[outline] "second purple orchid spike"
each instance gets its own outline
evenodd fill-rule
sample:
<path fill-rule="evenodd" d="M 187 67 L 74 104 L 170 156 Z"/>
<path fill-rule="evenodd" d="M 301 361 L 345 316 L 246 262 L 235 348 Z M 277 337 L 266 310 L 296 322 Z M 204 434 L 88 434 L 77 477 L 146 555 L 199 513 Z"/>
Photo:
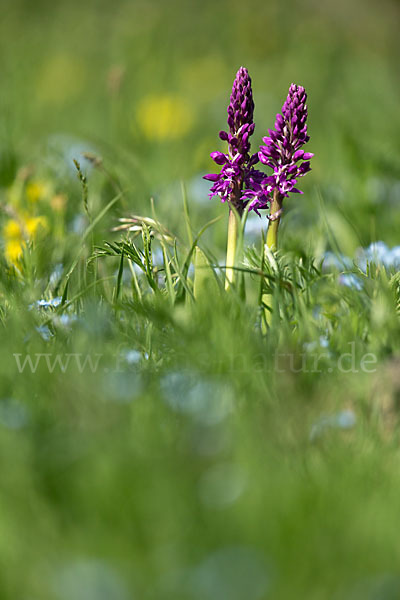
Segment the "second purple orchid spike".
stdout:
<path fill-rule="evenodd" d="M 282 209 L 283 198 L 288 196 L 290 192 L 302 193 L 296 186 L 298 179 L 310 171 L 310 160 L 314 155 L 303 150 L 302 146 L 310 140 L 307 131 L 307 120 L 308 112 L 306 103 L 307 95 L 303 86 L 291 84 L 287 98 L 282 108 L 282 112 L 276 116 L 275 129 L 269 131 L 269 136 L 263 138 L 264 145 L 260 146 L 259 157 L 261 162 L 273 169 L 273 173 L 269 178 L 266 191 L 273 195 L 270 205 L 270 223 L 267 235 L 267 245 L 271 248 L 277 248 L 277 242 L 278 230 Z"/>
<path fill-rule="evenodd" d="M 282 113 L 276 116 L 275 129 L 269 131 L 269 136 L 263 138 L 264 145 L 260 146 L 259 158 L 262 163 L 269 166 L 273 169 L 274 187 L 284 198 L 291 192 L 303 193 L 295 187 L 297 180 L 311 170 L 309 161 L 314 155 L 301 149 L 303 145 L 309 141 L 306 122 L 308 113 L 306 102 L 307 96 L 304 87 L 291 84 L 288 95 L 282 109 Z"/>
<path fill-rule="evenodd" d="M 258 155 L 260 162 L 272 168 L 274 173 L 262 178 L 257 174 L 256 180 L 244 194 L 250 204 L 250 208 L 257 212 L 262 209 L 270 208 L 269 218 L 271 222 L 268 233 L 271 243 L 271 247 L 277 245 L 277 231 L 282 210 L 283 197 L 288 197 L 289 193 L 303 193 L 296 186 L 298 179 L 310 171 L 310 160 L 314 155 L 303 150 L 302 146 L 310 140 L 307 131 L 307 120 L 308 112 L 306 102 L 307 96 L 304 87 L 292 84 L 289 89 L 288 95 L 283 105 L 281 113 L 277 114 L 274 129 L 269 129 L 269 135 L 263 138 L 264 143 L 260 148 Z"/>

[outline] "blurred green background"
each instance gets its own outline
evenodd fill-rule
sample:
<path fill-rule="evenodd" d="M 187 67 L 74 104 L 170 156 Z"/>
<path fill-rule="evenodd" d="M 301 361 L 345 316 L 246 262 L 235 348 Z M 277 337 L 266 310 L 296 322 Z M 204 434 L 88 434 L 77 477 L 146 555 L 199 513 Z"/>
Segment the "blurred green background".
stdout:
<path fill-rule="evenodd" d="M 292 81 L 305 86 L 309 96 L 309 150 L 315 153 L 312 173 L 301 182 L 304 195 L 288 199 L 282 226 L 282 249 L 321 258 L 326 250 L 338 249 L 349 258 L 372 241 L 383 240 L 390 246 L 399 245 L 400 153 L 399 1 L 389 0 L 263 0 L 76 1 L 0 0 L 0 159 L 1 251 L 18 251 L 20 240 L 13 217 L 15 209 L 33 233 L 43 227 L 45 234 L 32 252 L 33 263 L 22 281 L 9 275 L 6 260 L 0 261 L 0 597 L 9 600 L 266 600 L 392 600 L 400 598 L 398 405 L 400 334 L 395 292 L 385 279 L 369 277 L 362 292 L 306 273 L 309 296 L 286 321 L 275 322 L 266 342 L 254 328 L 256 307 L 212 298 L 189 317 L 182 307 L 131 303 L 127 279 L 121 308 L 109 300 L 113 289 L 89 289 L 84 255 L 75 272 L 69 296 L 83 294 L 63 319 L 48 309 L 36 310 L 35 301 L 61 295 L 59 280 L 71 264 L 88 219 L 99 213 L 121 189 L 124 194 L 93 232 L 95 244 L 119 235 L 109 233 L 120 215 L 150 215 L 153 196 L 159 220 L 181 239 L 186 235 L 181 196 L 183 182 L 195 231 L 214 216 L 224 217 L 204 235 L 208 247 L 222 262 L 226 236 L 226 206 L 209 199 L 202 175 L 215 167 L 208 154 L 223 147 L 217 132 L 226 126 L 226 109 L 235 72 L 242 64 L 250 70 L 256 107 L 253 150 L 272 125 Z M 331 346 L 326 368 L 354 342 L 358 358 L 371 350 L 379 359 L 377 375 L 331 372 L 277 374 L 256 364 L 278 349 L 298 357 L 303 344 L 324 348 L 326 331 Z M 43 362 L 36 373 L 19 373 L 13 353 L 62 353 L 102 354 L 101 372 L 50 371 Z M 85 213 L 73 158 L 79 159 L 89 185 L 89 218 Z M 118 260 L 98 264 L 99 276 L 116 275 Z M 256 216 L 247 239 L 259 245 L 260 222 Z"/>
<path fill-rule="evenodd" d="M 37 168 L 52 168 L 60 175 L 61 167 L 53 155 L 64 151 L 69 159 L 83 149 L 95 150 L 118 175 L 129 192 L 129 210 L 136 212 L 148 208 L 149 195 L 154 195 L 174 226 L 180 221 L 179 210 L 171 211 L 180 202 L 178 183 L 182 178 L 198 201 L 208 188 L 201 184 L 200 176 L 214 167 L 208 153 L 222 146 L 216 133 L 226 125 L 226 108 L 234 75 L 241 64 L 247 66 L 253 79 L 256 127 L 252 148 L 256 149 L 281 107 L 291 81 L 304 85 L 309 93 L 310 150 L 314 151 L 313 175 L 302 182 L 307 196 L 290 200 L 289 207 L 300 211 L 296 218 L 312 227 L 320 193 L 328 206 L 336 206 L 365 242 L 382 237 L 380 227 L 388 243 L 396 243 L 399 163 L 399 71 L 399 2 L 374 0 L 281 2 L 198 1 L 145 2 L 27 2 L 1 2 L 0 45 L 1 66 L 0 139 L 1 153 L 13 152 L 22 162 L 34 161 Z M 197 210 L 204 213 L 223 211 L 216 199 L 210 205 L 204 198 Z"/>

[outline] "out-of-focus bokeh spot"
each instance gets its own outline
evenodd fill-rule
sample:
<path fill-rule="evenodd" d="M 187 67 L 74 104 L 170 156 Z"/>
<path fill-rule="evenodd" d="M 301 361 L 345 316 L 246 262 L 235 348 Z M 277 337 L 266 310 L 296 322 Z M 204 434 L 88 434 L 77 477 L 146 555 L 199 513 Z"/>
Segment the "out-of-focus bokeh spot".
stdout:
<path fill-rule="evenodd" d="M 189 131 L 194 123 L 195 115 L 189 104 L 184 98 L 177 95 L 167 94 L 161 94 L 159 95 L 149 95 L 144 97 L 138 104 L 136 111 L 136 119 L 132 125 L 132 129 L 138 127 L 148 140 L 156 141 L 165 141 L 178 139 L 184 137 Z"/>
<path fill-rule="evenodd" d="M 49 182 L 38 180 L 34 180 L 29 182 L 26 186 L 26 194 L 28 202 L 35 203 L 46 198 L 48 198 L 51 192 L 51 186 Z"/>
<path fill-rule="evenodd" d="M 36 85 L 38 100 L 45 105 L 62 105 L 75 98 L 80 94 L 85 84 L 86 68 L 82 60 L 79 56 L 73 56 L 69 54 L 58 54 L 54 55 L 49 55 L 46 59 L 38 73 Z"/>

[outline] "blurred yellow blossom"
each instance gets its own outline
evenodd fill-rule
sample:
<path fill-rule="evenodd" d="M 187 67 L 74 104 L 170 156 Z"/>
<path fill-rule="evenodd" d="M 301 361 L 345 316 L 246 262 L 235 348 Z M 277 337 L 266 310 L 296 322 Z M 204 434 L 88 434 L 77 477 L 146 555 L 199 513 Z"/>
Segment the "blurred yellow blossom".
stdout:
<path fill-rule="evenodd" d="M 24 243 L 19 240 L 15 240 L 11 239 L 11 240 L 7 241 L 5 245 L 5 256 L 7 261 L 12 264 L 18 264 L 23 252 Z"/>
<path fill-rule="evenodd" d="M 145 137 L 151 140 L 157 140 L 159 141 L 182 138 L 191 128 L 194 121 L 194 113 L 189 104 L 183 98 L 176 95 L 164 94 L 162 95 L 149 95 L 143 98 L 138 104 L 136 114 L 138 125 Z"/>
<path fill-rule="evenodd" d="M 14 219 L 9 219 L 5 225 L 3 229 L 3 234 L 5 239 L 9 239 L 20 238 L 22 235 L 22 227 L 20 223 L 16 220 Z"/>
<path fill-rule="evenodd" d="M 31 238 L 34 238 L 39 228 L 45 229 L 47 226 L 47 221 L 45 217 L 41 216 L 31 217 L 26 218 L 24 224 L 27 235 Z"/>
<path fill-rule="evenodd" d="M 5 224 L 3 228 L 3 235 L 5 242 L 5 256 L 7 261 L 12 264 L 17 265 L 22 255 L 24 246 L 25 245 L 23 233 L 23 227 L 21 222 L 15 219 L 11 218 Z"/>
<path fill-rule="evenodd" d="M 5 242 L 5 256 L 8 262 L 17 266 L 27 242 L 35 239 L 40 228 L 44 230 L 47 228 L 47 221 L 45 217 L 41 216 L 31 216 L 25 215 L 19 219 L 17 218 L 10 218 L 5 224 L 3 228 L 3 235 Z"/>
<path fill-rule="evenodd" d="M 39 180 L 35 180 L 29 182 L 26 186 L 26 197 L 29 202 L 35 203 L 48 197 L 51 191 L 48 183 L 44 181 Z"/>

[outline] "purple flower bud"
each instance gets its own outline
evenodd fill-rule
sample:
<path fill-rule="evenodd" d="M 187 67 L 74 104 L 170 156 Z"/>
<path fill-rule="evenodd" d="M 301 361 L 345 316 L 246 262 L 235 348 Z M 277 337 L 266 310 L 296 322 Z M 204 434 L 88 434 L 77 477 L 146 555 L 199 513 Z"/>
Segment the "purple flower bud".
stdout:
<path fill-rule="evenodd" d="M 219 174 L 208 174 L 203 176 L 204 179 L 214 182 L 218 181 L 219 178 Z"/>
<path fill-rule="evenodd" d="M 247 132 L 243 135 L 242 140 L 242 145 L 244 148 L 247 144 L 249 136 L 249 133 Z"/>
<path fill-rule="evenodd" d="M 305 154 L 304 150 L 300 149 L 295 152 L 293 156 L 293 160 L 296 161 L 303 158 L 304 154 Z"/>
<path fill-rule="evenodd" d="M 277 114 L 275 124 L 275 129 L 281 131 L 285 123 L 284 117 L 280 114 Z"/>
<path fill-rule="evenodd" d="M 217 164 L 222 165 L 228 161 L 226 155 L 221 152 L 215 151 L 210 154 L 210 156 Z"/>

